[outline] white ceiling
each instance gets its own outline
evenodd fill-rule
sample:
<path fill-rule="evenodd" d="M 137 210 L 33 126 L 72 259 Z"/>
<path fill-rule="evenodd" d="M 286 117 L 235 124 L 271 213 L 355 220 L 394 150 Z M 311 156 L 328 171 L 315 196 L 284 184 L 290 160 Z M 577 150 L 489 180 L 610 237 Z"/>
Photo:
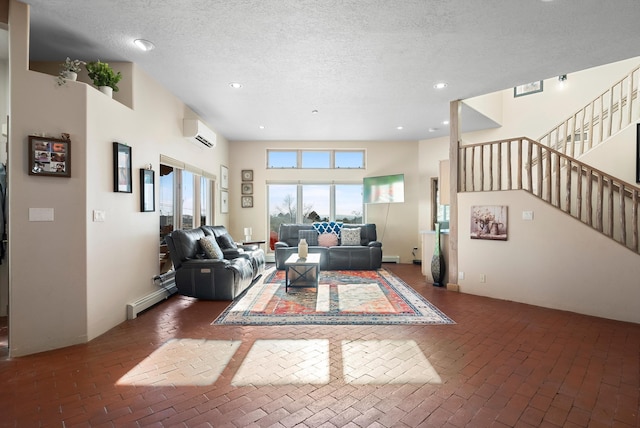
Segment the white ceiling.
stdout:
<path fill-rule="evenodd" d="M 640 0 L 630 0 L 192 0 L 26 0 L 32 5 L 31 60 L 62 60 L 68 56 L 82 60 L 133 61 L 195 111 L 217 131 L 230 140 L 417 140 L 449 134 L 443 120 L 448 119 L 450 100 L 463 99 L 640 55 Z M 139 52 L 131 42 L 138 37 L 153 41 L 157 48 L 147 53 Z M 463 120 L 464 130 L 492 126 L 491 122 L 469 117 Z M 448 82 L 448 88 L 438 91 L 432 86 L 438 81 Z M 241 90 L 231 89 L 229 82 L 242 82 Z"/>

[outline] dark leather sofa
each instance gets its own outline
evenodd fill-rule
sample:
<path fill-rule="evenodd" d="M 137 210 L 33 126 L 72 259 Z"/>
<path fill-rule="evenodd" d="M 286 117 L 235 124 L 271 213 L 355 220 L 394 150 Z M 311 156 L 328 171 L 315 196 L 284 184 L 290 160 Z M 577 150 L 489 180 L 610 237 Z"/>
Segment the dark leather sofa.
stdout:
<path fill-rule="evenodd" d="M 203 226 L 199 228 L 187 230 L 175 230 L 165 237 L 176 274 L 175 276 L 176 286 L 179 294 L 206 300 L 233 300 L 252 284 L 253 280 L 263 273 L 265 265 L 264 251 L 257 246 L 247 246 L 239 245 L 233 241 L 224 226 Z M 207 236 L 213 236 L 222 251 L 223 258 L 208 258 L 199 241 Z"/>
<path fill-rule="evenodd" d="M 376 224 L 344 224 L 341 228 L 360 228 L 360 245 L 344 246 L 339 239 L 338 245 L 329 247 L 309 245 L 309 253 L 321 253 L 320 270 L 374 270 L 380 268 L 382 263 L 382 244 L 377 239 Z M 274 244 L 276 268 L 281 270 L 285 269 L 284 263 L 291 254 L 297 253 L 301 230 L 313 230 L 313 226 L 309 224 L 282 224 L 279 229 L 278 242 Z"/>

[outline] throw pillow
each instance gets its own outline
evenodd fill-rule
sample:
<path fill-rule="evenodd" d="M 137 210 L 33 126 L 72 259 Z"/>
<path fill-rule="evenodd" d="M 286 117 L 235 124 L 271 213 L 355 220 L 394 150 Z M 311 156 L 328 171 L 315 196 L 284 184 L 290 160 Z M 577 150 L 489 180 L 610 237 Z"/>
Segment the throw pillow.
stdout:
<path fill-rule="evenodd" d="M 335 222 L 316 222 L 312 224 L 313 228 L 316 230 L 318 234 L 328 233 L 332 233 L 336 235 L 336 236 L 340 236 L 340 233 L 343 226 L 343 222 Z"/>
<path fill-rule="evenodd" d="M 341 232 L 341 246 L 361 246 L 361 228 L 343 228 Z"/>
<path fill-rule="evenodd" d="M 333 233 L 323 233 L 318 236 L 318 245 L 326 247 L 337 246 L 338 242 L 338 236 Z"/>
<path fill-rule="evenodd" d="M 235 242 L 231 237 L 230 235 L 226 234 L 219 236 L 217 239 L 219 246 L 223 249 L 235 249 L 238 247 L 237 246 Z"/>
<path fill-rule="evenodd" d="M 304 238 L 309 246 L 318 246 L 318 234 L 315 230 L 311 229 L 313 230 L 299 230 L 298 235 L 298 240 L 302 239 Z"/>
<path fill-rule="evenodd" d="M 213 236 L 205 236 L 198 241 L 203 251 L 208 259 L 223 259 L 224 255 L 218 244 Z"/>

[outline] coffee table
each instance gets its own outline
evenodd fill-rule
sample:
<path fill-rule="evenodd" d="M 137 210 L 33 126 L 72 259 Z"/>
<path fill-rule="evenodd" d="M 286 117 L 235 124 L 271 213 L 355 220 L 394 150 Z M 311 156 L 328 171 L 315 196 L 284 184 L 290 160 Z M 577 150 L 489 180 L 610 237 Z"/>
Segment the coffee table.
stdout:
<path fill-rule="evenodd" d="M 314 287 L 317 293 L 320 268 L 320 254 L 308 254 L 306 258 L 299 258 L 298 254 L 294 252 L 285 262 L 285 293 L 290 288 L 297 287 L 302 288 Z"/>

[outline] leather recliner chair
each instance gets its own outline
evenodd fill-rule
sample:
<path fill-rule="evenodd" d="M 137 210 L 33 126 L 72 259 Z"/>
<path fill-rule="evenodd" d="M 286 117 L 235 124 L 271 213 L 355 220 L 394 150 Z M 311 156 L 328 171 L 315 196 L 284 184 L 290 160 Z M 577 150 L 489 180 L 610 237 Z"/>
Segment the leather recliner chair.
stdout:
<path fill-rule="evenodd" d="M 220 225 L 212 226 L 205 225 L 200 227 L 206 235 L 213 235 L 222 251 L 225 259 L 232 259 L 240 257 L 246 258 L 251 262 L 253 270 L 253 277 L 254 279 L 261 275 L 265 269 L 265 252 L 257 245 L 243 245 L 235 242 L 225 227 Z"/>
<path fill-rule="evenodd" d="M 199 240 L 205 237 L 205 231 L 201 228 L 187 230 L 175 230 L 165 237 L 176 274 L 175 279 L 178 292 L 183 295 L 206 300 L 233 300 L 252 284 L 254 277 L 254 268 L 249 258 L 243 257 L 215 259 L 205 258 Z"/>

